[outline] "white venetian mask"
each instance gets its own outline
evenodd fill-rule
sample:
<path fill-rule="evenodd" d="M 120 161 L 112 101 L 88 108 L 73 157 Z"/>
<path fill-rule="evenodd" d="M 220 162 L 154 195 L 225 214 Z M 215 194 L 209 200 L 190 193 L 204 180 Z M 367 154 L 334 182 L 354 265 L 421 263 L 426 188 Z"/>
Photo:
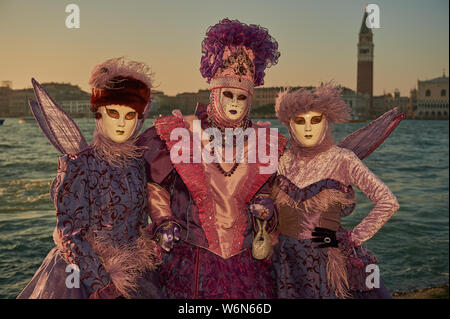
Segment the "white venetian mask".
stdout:
<path fill-rule="evenodd" d="M 328 124 L 326 119 L 321 113 L 310 111 L 309 112 L 297 115 L 295 118 L 291 119 L 290 125 L 292 133 L 295 134 L 295 139 L 299 142 L 304 146 L 311 147 L 316 145 L 323 141 Z"/>
<path fill-rule="evenodd" d="M 103 134 L 109 138 L 113 141 L 117 143 L 122 143 L 128 140 L 133 133 L 137 125 L 138 118 L 138 114 L 135 110 L 128 106 L 118 105 L 99 106 L 99 112 L 101 113 L 101 117 L 99 121 Z"/>
<path fill-rule="evenodd" d="M 241 120 L 246 114 L 248 110 L 248 105 L 250 102 L 249 94 L 245 90 L 234 88 L 221 88 L 220 91 L 220 98 L 219 96 L 220 106 L 224 116 L 229 120 L 234 121 Z"/>

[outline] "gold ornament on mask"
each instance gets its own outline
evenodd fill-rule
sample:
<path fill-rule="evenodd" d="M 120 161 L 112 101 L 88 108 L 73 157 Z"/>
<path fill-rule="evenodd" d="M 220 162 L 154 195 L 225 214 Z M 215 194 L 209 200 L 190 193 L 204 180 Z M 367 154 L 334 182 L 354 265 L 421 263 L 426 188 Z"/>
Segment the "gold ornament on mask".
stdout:
<path fill-rule="evenodd" d="M 221 71 L 222 73 L 226 69 L 233 66 L 233 70 L 236 75 L 240 76 L 247 75 L 247 70 L 252 76 L 254 73 L 254 67 L 253 63 L 245 51 L 239 48 L 234 54 L 229 56 L 228 58 L 223 61 Z"/>

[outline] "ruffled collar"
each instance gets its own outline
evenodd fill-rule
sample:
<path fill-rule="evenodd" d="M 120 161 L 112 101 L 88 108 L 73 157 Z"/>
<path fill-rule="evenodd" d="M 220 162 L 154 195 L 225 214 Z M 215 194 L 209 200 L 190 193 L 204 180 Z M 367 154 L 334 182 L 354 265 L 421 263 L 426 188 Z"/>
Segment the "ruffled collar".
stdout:
<path fill-rule="evenodd" d="M 127 166 L 127 164 L 129 161 L 137 159 L 141 157 L 146 149 L 145 146 L 136 146 L 137 137 L 133 136 L 125 142 L 121 143 L 117 143 L 113 141 L 107 137 L 102 133 L 101 128 L 97 127 L 94 133 L 93 143 L 91 144 L 94 149 L 96 156 L 106 161 L 109 165 L 122 168 Z"/>

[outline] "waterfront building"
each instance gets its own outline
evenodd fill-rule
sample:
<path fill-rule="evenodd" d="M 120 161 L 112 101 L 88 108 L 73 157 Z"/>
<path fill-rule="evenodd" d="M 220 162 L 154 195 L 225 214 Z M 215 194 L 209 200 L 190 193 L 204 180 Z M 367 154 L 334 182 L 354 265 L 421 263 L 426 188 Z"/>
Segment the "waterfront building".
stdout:
<path fill-rule="evenodd" d="M 345 102 L 352 110 L 352 115 L 353 119 L 365 119 L 369 116 L 368 112 L 370 104 L 370 95 L 363 93 L 359 93 L 348 88 L 344 87 L 342 93 L 342 97 Z"/>
<path fill-rule="evenodd" d="M 449 79 L 444 73 L 442 76 L 429 80 L 422 81 L 418 80 L 417 99 L 417 116 L 421 119 L 449 119 L 449 100 L 448 96 L 449 92 Z"/>
<path fill-rule="evenodd" d="M 409 102 L 406 111 L 406 118 L 411 119 L 416 119 L 418 118 L 417 113 L 417 90 L 418 89 L 414 88 L 410 90 Z"/>
<path fill-rule="evenodd" d="M 152 109 L 151 113 L 164 115 L 169 114 L 173 109 L 178 109 L 184 114 L 189 114 L 193 113 L 198 102 L 204 104 L 209 104 L 209 90 L 200 90 L 196 93 L 181 93 L 174 96 L 167 96 L 162 92 L 152 93 L 152 97 L 157 107 Z M 276 98 L 280 92 L 287 88 L 282 87 L 268 87 L 264 88 L 255 88 L 252 100 L 251 117 L 275 117 L 274 107 Z M 369 107 L 370 95 L 358 93 L 348 88 L 342 87 L 342 94 L 343 100 L 353 109 L 353 117 L 359 119 L 365 119 L 367 116 L 367 111 Z M 289 88 L 292 90 L 296 90 L 303 87 L 297 86 Z M 303 88 L 312 89 L 313 85 Z"/>
<path fill-rule="evenodd" d="M 10 100 L 11 94 L 13 90 L 8 87 L 4 86 L 1 86 L 0 89 L 0 116 L 9 116 L 9 110 Z"/>
<path fill-rule="evenodd" d="M 47 90 L 51 97 L 73 116 L 89 116 L 90 94 L 81 90 L 79 86 L 73 85 L 66 83 L 55 83 L 43 83 L 42 86 Z M 4 86 L 0 88 L 0 116 L 7 117 L 25 117 L 32 116 L 28 103 L 28 99 L 36 99 L 32 88 L 13 90 L 9 86 Z"/>

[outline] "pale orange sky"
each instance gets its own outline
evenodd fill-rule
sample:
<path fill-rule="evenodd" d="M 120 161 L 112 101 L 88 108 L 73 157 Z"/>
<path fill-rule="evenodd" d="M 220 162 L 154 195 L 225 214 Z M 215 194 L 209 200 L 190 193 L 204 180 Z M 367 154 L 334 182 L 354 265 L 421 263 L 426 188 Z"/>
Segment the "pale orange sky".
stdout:
<path fill-rule="evenodd" d="M 365 1 L 353 0 L 332 1 L 292 0 L 271 1 L 263 0 L 234 0 L 220 1 L 208 0 L 172 1 L 168 0 L 136 1 L 74 1 L 42 0 L 38 1 L 0 0 L 0 81 L 12 80 L 14 90 L 30 86 L 30 78 L 34 77 L 41 82 L 70 82 L 89 92 L 88 77 L 93 66 L 109 58 L 124 55 L 132 59 L 148 63 L 152 67 L 157 88 L 172 96 L 180 92 L 194 92 L 208 86 L 199 71 L 201 52 L 201 42 L 208 27 L 225 17 L 264 26 L 278 42 L 281 55 L 279 63 L 266 71 L 265 86 L 279 86 L 316 85 L 323 81 L 334 80 L 338 83 L 352 89 L 356 88 L 357 43 Z M 444 67 L 448 75 L 449 59 L 449 21 L 447 0 L 399 0 L 371 2 L 379 5 L 381 28 L 374 30 L 375 57 L 374 64 L 374 93 L 393 92 L 397 87 L 403 95 L 408 95 L 410 89 L 416 86 L 417 81 L 441 76 Z M 81 29 L 67 29 L 65 7 L 69 2 L 80 6 Z"/>

